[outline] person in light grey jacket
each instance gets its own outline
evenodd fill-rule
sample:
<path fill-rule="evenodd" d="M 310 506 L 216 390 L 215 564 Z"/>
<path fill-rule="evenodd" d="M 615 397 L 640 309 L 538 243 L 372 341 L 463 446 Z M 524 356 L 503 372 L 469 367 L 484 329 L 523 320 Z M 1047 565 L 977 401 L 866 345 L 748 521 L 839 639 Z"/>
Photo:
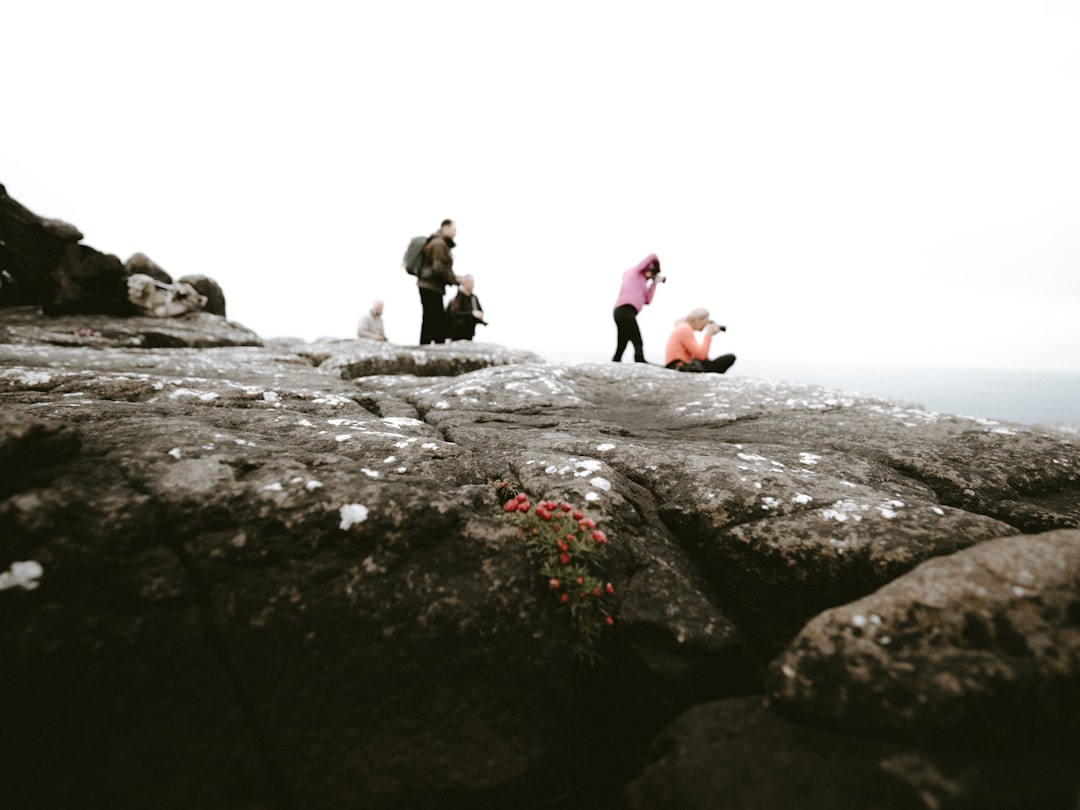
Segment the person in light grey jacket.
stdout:
<path fill-rule="evenodd" d="M 376 300 L 373 303 L 370 311 L 361 318 L 357 328 L 357 337 L 362 338 L 382 341 L 386 341 L 385 331 L 382 317 L 383 307 L 384 305 L 382 300 Z"/>

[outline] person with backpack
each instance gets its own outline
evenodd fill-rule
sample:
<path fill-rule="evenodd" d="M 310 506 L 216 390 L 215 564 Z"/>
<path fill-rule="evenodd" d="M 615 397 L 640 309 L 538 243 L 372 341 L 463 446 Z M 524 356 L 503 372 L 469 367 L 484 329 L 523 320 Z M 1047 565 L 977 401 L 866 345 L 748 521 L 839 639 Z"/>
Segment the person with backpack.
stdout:
<path fill-rule="evenodd" d="M 461 280 L 453 271 L 452 249 L 455 245 L 456 225 L 451 219 L 444 219 L 438 230 L 428 238 L 422 249 L 417 283 L 423 311 L 420 341 L 420 345 L 431 343 L 443 343 L 449 335 L 443 304 L 446 286 L 450 284 L 460 284 Z"/>
<path fill-rule="evenodd" d="M 665 362 L 667 368 L 689 372 L 706 372 L 725 373 L 734 363 L 737 357 L 733 354 L 725 354 L 712 359 L 708 358 L 712 337 L 727 328 L 709 319 L 709 311 L 703 308 L 696 308 L 687 316 L 676 321 L 674 329 L 667 342 Z M 705 330 L 704 339 L 699 343 L 692 333 Z"/>
<path fill-rule="evenodd" d="M 613 358 L 614 362 L 620 362 L 628 344 L 633 343 L 635 362 L 645 363 L 641 333 L 636 318 L 643 307 L 651 302 L 655 293 L 657 284 L 662 283 L 667 280 L 660 272 L 660 262 L 655 254 L 649 254 L 640 262 L 623 273 L 622 283 L 613 314 L 617 330 L 617 348 Z"/>
<path fill-rule="evenodd" d="M 451 340 L 473 340 L 477 324 L 487 325 L 479 298 L 473 293 L 474 285 L 474 279 L 472 275 L 467 274 L 462 276 L 457 294 L 449 301 L 446 310 L 449 323 Z"/>

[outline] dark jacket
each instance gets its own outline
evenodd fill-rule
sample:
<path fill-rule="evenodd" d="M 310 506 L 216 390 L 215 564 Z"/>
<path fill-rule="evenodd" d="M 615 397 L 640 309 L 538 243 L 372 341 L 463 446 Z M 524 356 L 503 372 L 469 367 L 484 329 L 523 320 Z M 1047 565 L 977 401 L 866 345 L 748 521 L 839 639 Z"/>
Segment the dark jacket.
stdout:
<path fill-rule="evenodd" d="M 445 294 L 446 285 L 455 283 L 456 277 L 453 271 L 453 259 L 451 250 L 456 245 L 452 239 L 436 233 L 429 240 L 422 250 L 423 259 L 417 282 L 418 286 L 436 291 L 441 295 Z"/>
<path fill-rule="evenodd" d="M 448 303 L 446 310 L 448 315 L 450 330 L 450 339 L 455 340 L 472 340 L 474 336 L 476 327 L 480 323 L 473 314 L 473 310 L 483 310 L 478 297 L 459 290 L 457 294 Z"/>

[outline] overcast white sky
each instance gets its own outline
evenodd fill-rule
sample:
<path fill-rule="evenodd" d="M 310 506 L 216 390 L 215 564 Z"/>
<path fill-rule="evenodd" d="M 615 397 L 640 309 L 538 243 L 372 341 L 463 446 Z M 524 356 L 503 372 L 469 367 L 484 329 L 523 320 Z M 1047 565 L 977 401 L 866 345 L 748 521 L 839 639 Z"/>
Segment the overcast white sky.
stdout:
<path fill-rule="evenodd" d="M 491 324 L 477 338 L 560 358 L 608 360 L 616 343 L 611 311 L 622 270 L 655 251 L 670 279 L 640 318 L 649 359 L 660 362 L 673 319 L 702 304 L 730 328 L 716 346 L 741 356 L 735 370 L 752 375 L 756 364 L 836 362 L 1080 370 L 1080 2 L 976 1 L 730 2 L 379 2 L 97 1 L 18 3 L 3 12 L 0 183 L 31 211 L 78 225 L 89 245 L 122 258 L 144 251 L 175 277 L 201 273 L 215 278 L 226 292 L 229 317 L 266 336 L 349 337 L 373 298 L 383 297 L 390 339 L 415 344 L 421 312 L 415 285 L 398 265 L 409 236 L 434 230 L 445 216 L 458 221 L 457 270 L 472 273 Z"/>

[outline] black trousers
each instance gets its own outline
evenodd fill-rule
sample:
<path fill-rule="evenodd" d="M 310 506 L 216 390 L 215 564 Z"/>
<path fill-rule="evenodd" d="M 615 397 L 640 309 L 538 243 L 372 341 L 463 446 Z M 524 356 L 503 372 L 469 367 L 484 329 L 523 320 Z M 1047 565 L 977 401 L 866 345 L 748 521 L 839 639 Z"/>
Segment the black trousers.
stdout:
<path fill-rule="evenodd" d="M 691 360 L 689 363 L 682 363 L 678 360 L 670 362 L 666 367 L 671 369 L 688 372 L 702 372 L 725 373 L 735 362 L 737 357 L 733 354 L 726 354 L 704 361 Z"/>
<path fill-rule="evenodd" d="M 420 345 L 431 343 L 444 343 L 447 337 L 446 318 L 442 302 L 442 294 L 437 291 L 423 287 L 418 287 L 423 311 L 420 339 Z"/>
<path fill-rule="evenodd" d="M 646 362 L 644 358 L 642 336 L 636 318 L 637 312 L 632 305 L 626 304 L 614 309 L 613 315 L 617 328 L 617 347 L 613 358 L 614 362 L 620 362 L 628 344 L 632 342 L 634 349 L 634 362 Z"/>

